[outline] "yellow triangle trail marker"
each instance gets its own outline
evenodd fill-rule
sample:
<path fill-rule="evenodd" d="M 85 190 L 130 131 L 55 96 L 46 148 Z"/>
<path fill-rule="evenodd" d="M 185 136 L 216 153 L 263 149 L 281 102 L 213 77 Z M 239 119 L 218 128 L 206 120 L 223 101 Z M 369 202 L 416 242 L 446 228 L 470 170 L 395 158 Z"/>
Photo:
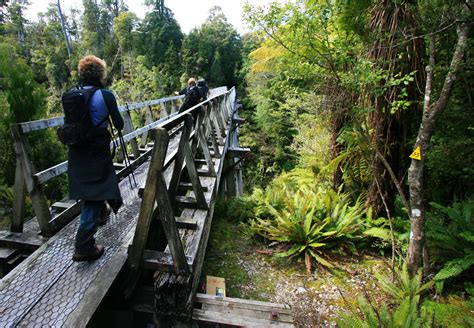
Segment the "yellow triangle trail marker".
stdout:
<path fill-rule="evenodd" d="M 418 146 L 409 157 L 416 160 L 421 160 L 421 150 L 420 146 Z"/>

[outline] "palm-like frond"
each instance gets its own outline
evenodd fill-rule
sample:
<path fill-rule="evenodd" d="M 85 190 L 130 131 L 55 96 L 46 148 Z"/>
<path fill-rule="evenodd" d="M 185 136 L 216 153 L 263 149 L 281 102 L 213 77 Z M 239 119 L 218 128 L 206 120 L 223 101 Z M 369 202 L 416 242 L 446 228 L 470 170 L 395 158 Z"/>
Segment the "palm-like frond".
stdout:
<path fill-rule="evenodd" d="M 303 185 L 296 189 L 290 188 L 276 192 L 271 190 L 266 197 L 262 194 L 258 194 L 264 202 L 266 209 L 260 213 L 267 213 L 268 217 L 258 218 L 252 221 L 251 226 L 254 232 L 272 240 L 289 244 L 291 248 L 279 255 L 283 256 L 295 256 L 299 254 L 309 255 L 322 265 L 328 267 L 333 266 L 327 259 L 326 253 L 349 241 L 359 229 L 364 212 L 360 199 L 351 205 L 347 196 L 341 193 L 320 189 L 315 190 L 307 185 Z"/>

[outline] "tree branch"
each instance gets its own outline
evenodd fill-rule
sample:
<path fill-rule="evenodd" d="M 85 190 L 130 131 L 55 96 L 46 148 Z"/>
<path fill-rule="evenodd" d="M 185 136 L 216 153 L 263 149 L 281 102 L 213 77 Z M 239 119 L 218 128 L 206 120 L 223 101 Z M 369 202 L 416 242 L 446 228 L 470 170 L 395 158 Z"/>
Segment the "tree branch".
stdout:
<path fill-rule="evenodd" d="M 451 62 L 449 71 L 446 77 L 441 91 L 438 100 L 433 104 L 429 114 L 429 120 L 435 120 L 436 118 L 445 108 L 452 90 L 454 83 L 457 78 L 457 74 L 459 71 L 462 64 L 464 55 L 466 51 L 468 38 L 470 29 L 472 23 L 464 23 L 458 30 L 458 41 L 456 45 L 455 51 Z"/>
<path fill-rule="evenodd" d="M 383 164 L 384 166 L 387 170 L 392 180 L 395 185 L 398 192 L 404 205 L 407 209 L 408 214 L 410 218 L 411 216 L 410 203 L 408 202 L 404 192 L 399 181 L 395 174 L 390 165 L 383 155 L 380 151 L 376 145 L 374 148 L 377 156 Z"/>

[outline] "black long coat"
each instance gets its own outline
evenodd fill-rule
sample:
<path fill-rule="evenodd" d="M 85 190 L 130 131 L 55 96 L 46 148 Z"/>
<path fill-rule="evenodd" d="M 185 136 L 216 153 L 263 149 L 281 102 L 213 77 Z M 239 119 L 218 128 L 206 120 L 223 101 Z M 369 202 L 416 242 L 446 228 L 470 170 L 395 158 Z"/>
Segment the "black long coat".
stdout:
<path fill-rule="evenodd" d="M 98 128 L 93 130 L 92 142 L 86 146 L 82 147 L 69 147 L 68 162 L 69 198 L 76 200 L 108 200 L 115 212 L 122 203 L 122 200 L 118 186 L 118 181 L 114 167 L 110 150 L 110 143 L 111 137 L 107 128 Z M 101 105 L 106 107 L 109 114 L 115 127 L 119 129 L 123 129 L 123 121 L 118 110 L 115 98 L 110 91 L 102 89 L 103 102 Z"/>
<path fill-rule="evenodd" d="M 109 147 L 110 137 L 106 139 L 101 138 L 100 142 L 90 144 L 86 147 L 77 148 L 69 147 L 68 160 L 69 195 L 70 199 L 95 200 L 121 200 L 117 177 L 115 172 Z"/>

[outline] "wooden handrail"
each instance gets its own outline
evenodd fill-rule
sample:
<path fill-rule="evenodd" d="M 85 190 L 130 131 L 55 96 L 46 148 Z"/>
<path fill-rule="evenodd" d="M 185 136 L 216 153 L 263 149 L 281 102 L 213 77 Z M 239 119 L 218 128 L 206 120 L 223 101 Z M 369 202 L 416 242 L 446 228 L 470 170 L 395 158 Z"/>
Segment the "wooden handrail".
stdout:
<path fill-rule="evenodd" d="M 217 94 L 180 114 L 173 114 L 167 117 L 162 118 L 141 128 L 135 130 L 129 133 L 123 135 L 124 142 L 127 142 L 139 136 L 152 129 L 159 128 L 163 128 L 169 131 L 184 121 L 185 114 L 189 113 L 193 114 L 201 110 L 201 105 L 205 104 L 216 98 L 217 98 L 231 91 L 232 89 L 223 93 Z M 68 162 L 65 161 L 35 174 L 34 175 L 34 179 L 41 184 L 66 172 L 67 172 L 67 166 Z M 40 130 L 33 128 L 39 124 L 44 124 L 48 128 L 56 126 L 61 124 L 53 125 L 52 120 L 63 119 L 63 117 L 58 118 L 20 123 L 21 130 L 26 129 L 28 132 Z M 137 104 L 133 104 L 120 107 L 126 107 L 128 108 L 123 110 L 129 110 L 162 103 L 166 101 L 159 102 L 159 100 L 173 100 L 178 98 L 176 97 L 171 97 L 151 101 L 153 102 L 145 102 Z M 110 143 L 110 149 L 112 149 L 119 139 L 116 139 Z M 135 105 L 141 105 L 140 107 L 136 107 Z M 53 124 L 57 124 L 55 120 Z"/>
<path fill-rule="evenodd" d="M 58 126 L 64 123 L 64 116 L 51 118 L 27 122 L 16 124 L 12 124 L 11 129 L 15 142 L 19 165 L 18 166 L 15 188 L 18 191 L 15 196 L 17 206 L 15 206 L 15 221 L 12 225 L 12 230 L 21 232 L 22 228 L 25 198 L 23 190 L 21 187 L 25 185 L 28 192 L 33 198 L 33 206 L 39 222 L 43 236 L 49 236 L 54 233 L 51 229 L 52 216 L 48 209 L 47 202 L 41 186 L 48 181 L 58 176 L 67 172 L 68 165 L 67 161 L 55 165 L 40 172 L 35 171 L 33 163 L 30 158 L 27 139 L 24 135 L 28 133 Z M 140 128 L 133 131 L 131 119 L 128 112 L 133 109 L 148 108 L 148 122 L 152 120 L 151 113 L 151 106 L 172 102 L 173 110 L 176 110 L 176 100 L 184 98 L 184 96 L 175 96 L 137 103 L 124 105 L 119 107 L 119 111 L 123 113 L 125 119 L 128 123 L 128 128 L 127 133 L 123 137 L 125 142 L 130 142 L 134 148 L 135 161 L 139 156 L 141 158 L 136 138 L 140 136 L 146 136 L 148 131 L 160 128 L 170 131 L 184 122 L 187 114 L 192 114 L 196 117 L 202 109 L 201 105 L 208 104 L 210 108 L 215 103 L 227 100 L 228 95 L 232 90 L 223 87 L 212 90 L 212 95 L 206 100 L 179 114 L 172 114 L 150 123 Z M 118 140 L 113 140 L 110 145 L 111 149 L 116 144 Z"/>
<path fill-rule="evenodd" d="M 64 116 L 59 116 L 51 118 L 19 123 L 21 133 L 23 134 L 54 127 L 64 124 Z M 181 95 L 179 96 L 175 96 L 157 99 L 143 102 L 124 105 L 118 107 L 119 112 L 128 111 L 161 104 L 185 98 Z M 212 96 L 207 100 L 193 107 L 192 109 L 205 103 L 215 98 L 220 96 L 225 93 L 230 92 L 230 90 L 222 91 L 226 88 L 218 88 L 214 90 L 215 95 Z"/>

